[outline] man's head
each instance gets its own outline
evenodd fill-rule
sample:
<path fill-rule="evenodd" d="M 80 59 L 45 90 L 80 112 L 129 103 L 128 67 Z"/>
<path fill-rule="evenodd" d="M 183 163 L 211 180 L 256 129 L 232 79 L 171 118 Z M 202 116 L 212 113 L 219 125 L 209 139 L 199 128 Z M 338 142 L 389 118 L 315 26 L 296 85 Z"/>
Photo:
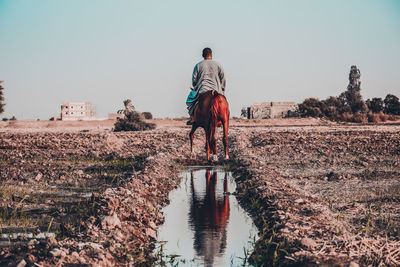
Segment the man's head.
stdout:
<path fill-rule="evenodd" d="M 212 59 L 212 51 L 211 49 L 207 47 L 208 48 L 204 48 L 202 52 L 202 55 L 204 59 Z"/>

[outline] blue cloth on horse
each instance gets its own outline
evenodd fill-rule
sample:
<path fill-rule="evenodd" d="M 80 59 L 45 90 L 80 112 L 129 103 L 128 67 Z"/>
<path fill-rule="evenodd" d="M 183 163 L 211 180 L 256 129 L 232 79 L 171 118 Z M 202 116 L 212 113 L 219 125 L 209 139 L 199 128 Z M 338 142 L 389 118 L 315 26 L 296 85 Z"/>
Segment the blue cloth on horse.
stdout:
<path fill-rule="evenodd" d="M 195 108 L 196 105 L 199 97 L 198 91 L 196 90 L 191 90 L 187 98 L 186 102 L 187 108 L 188 110 L 190 115 L 192 116 L 194 112 Z"/>

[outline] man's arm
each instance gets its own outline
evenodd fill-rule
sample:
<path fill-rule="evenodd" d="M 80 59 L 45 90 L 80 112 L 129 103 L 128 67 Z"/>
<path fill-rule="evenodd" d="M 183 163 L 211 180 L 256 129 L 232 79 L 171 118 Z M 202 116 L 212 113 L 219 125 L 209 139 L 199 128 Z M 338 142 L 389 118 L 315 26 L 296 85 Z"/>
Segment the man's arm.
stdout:
<path fill-rule="evenodd" d="M 195 90 L 196 88 L 196 86 L 198 82 L 198 64 L 196 64 L 194 68 L 194 70 L 192 76 L 192 86 Z"/>
<path fill-rule="evenodd" d="M 224 92 L 225 91 L 226 81 L 224 73 L 224 71 L 221 65 L 219 65 L 219 71 L 218 75 L 221 83 L 221 88 Z"/>

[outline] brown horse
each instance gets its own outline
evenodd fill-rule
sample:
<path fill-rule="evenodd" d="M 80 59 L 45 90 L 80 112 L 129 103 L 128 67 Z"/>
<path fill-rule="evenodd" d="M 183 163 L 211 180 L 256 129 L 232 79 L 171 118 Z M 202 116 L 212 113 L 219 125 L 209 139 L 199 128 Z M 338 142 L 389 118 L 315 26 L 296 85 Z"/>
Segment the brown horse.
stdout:
<path fill-rule="evenodd" d="M 193 137 L 194 133 L 198 127 L 202 127 L 206 134 L 206 146 L 207 160 L 210 160 L 210 149 L 214 155 L 213 160 L 218 160 L 217 151 L 217 145 L 215 136 L 217 124 L 221 123 L 223 127 L 223 142 L 225 150 L 225 159 L 229 159 L 228 152 L 228 138 L 229 116 L 230 116 L 229 107 L 228 103 L 224 95 L 220 94 L 215 91 L 208 91 L 200 96 L 197 105 L 194 112 L 194 123 L 191 130 L 189 135 L 192 155 L 193 155 Z"/>

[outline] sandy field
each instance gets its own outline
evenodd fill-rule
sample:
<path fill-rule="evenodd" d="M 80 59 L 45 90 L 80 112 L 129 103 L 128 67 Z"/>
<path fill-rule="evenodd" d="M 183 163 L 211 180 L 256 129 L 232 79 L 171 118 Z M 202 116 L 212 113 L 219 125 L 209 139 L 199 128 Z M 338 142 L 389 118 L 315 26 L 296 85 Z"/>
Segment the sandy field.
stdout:
<path fill-rule="evenodd" d="M 22 232 L 45 236 L 37 239 L 15 238 L 9 241 L 3 236 L 0 242 L 0 266 L 14 266 L 19 263 L 26 266 L 65 266 L 69 264 L 109 266 L 151 266 L 156 259 L 153 252 L 158 227 L 164 219 L 161 209 L 168 204 L 168 193 L 179 184 L 179 173 L 186 165 L 216 164 L 228 168 L 234 173 L 237 183 L 237 197 L 255 221 L 261 236 L 249 261 L 259 266 L 393 266 L 400 265 L 400 122 L 375 125 L 340 124 L 313 119 L 231 120 L 229 132 L 230 160 L 210 163 L 205 159 L 203 130 L 198 130 L 195 136 L 195 159 L 190 159 L 189 130 L 184 120 L 151 120 L 158 125 L 154 131 L 112 133 L 113 121 L 70 122 L 56 121 L 26 121 L 0 122 L 0 218 L 2 235 Z M 217 142 L 222 152 L 221 139 Z"/>

